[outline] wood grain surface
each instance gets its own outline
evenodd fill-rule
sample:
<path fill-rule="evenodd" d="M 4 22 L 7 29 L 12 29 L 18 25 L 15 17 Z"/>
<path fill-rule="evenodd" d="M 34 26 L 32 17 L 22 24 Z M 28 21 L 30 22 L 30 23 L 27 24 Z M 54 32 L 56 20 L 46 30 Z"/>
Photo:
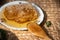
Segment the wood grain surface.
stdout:
<path fill-rule="evenodd" d="M 25 0 L 25 1 L 33 2 L 36 3 L 38 6 L 40 6 L 42 9 L 45 15 L 45 17 L 43 23 L 41 25 L 43 29 L 45 28 L 48 32 L 47 33 L 50 35 L 50 37 L 52 37 L 53 38 L 53 40 L 60 40 L 60 1 L 59 0 Z M 16 31 L 16 30 L 9 29 L 1 25 L 0 25 L 0 28 L 5 29 L 5 30 L 8 30 L 12 32 L 16 35 L 19 40 L 44 40 L 44 39 L 39 38 L 40 37 L 34 36 L 32 33 L 29 32 L 29 31 Z M 47 27 L 45 23 L 46 23 L 46 21 L 51 21 L 52 24 L 50 27 Z M 10 2 L 10 1 L 14 1 L 14 0 L 9 0 L 8 2 Z M 15 0 L 16 1 L 16 0 Z M 10 35 L 11 36 L 11 35 Z M 12 37 L 11 38 L 12 38 Z"/>

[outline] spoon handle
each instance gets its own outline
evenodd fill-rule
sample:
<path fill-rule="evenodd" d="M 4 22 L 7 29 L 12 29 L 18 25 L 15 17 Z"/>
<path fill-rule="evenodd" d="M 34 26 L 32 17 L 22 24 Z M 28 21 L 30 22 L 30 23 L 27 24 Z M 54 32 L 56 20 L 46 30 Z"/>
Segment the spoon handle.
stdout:
<path fill-rule="evenodd" d="M 41 28 L 42 27 L 35 23 L 29 23 L 27 27 L 30 32 L 35 35 L 46 40 L 51 40 L 47 35 L 43 29 Z"/>

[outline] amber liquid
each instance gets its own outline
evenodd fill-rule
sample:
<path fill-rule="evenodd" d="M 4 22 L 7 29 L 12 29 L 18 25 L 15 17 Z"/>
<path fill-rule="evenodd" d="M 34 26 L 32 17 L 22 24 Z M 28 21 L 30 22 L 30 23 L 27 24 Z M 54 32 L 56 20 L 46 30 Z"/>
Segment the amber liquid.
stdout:
<path fill-rule="evenodd" d="M 28 23 L 31 22 L 35 22 L 36 20 L 31 21 L 23 23 L 18 23 L 14 21 L 9 20 L 4 16 L 4 12 L 2 16 L 6 21 L 5 23 L 11 26 L 18 28 L 26 28 Z"/>

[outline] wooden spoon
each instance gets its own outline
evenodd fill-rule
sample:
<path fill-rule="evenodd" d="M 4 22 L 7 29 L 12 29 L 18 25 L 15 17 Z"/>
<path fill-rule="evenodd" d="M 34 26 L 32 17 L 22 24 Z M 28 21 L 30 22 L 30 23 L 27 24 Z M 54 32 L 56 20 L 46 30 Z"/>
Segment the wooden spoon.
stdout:
<path fill-rule="evenodd" d="M 46 35 L 45 31 L 38 25 L 39 24 L 33 23 L 32 22 L 28 24 L 27 27 L 30 32 L 33 32 L 31 33 L 37 36 L 44 39 L 45 40 L 52 40 Z"/>

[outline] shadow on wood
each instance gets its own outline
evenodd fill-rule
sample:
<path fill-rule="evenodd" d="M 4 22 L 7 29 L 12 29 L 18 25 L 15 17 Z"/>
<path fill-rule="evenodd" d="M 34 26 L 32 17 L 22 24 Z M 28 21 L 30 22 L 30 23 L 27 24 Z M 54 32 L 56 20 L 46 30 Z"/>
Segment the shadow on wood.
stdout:
<path fill-rule="evenodd" d="M 0 30 L 0 40 L 18 40 L 17 36 L 13 33 L 10 31 L 5 30 L 1 29 Z"/>

